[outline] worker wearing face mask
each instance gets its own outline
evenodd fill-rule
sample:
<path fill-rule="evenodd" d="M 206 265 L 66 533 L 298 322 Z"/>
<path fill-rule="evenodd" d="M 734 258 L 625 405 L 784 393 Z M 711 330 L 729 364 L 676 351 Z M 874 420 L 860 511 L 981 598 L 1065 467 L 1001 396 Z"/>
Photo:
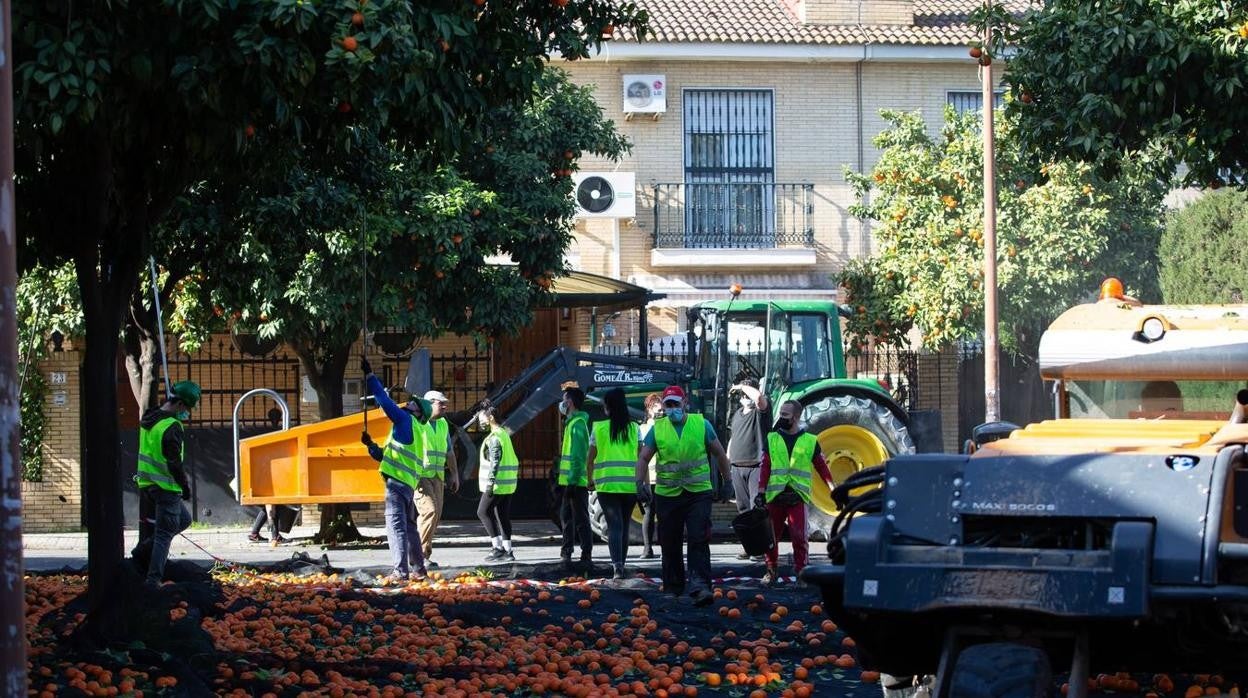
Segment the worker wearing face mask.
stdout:
<path fill-rule="evenodd" d="M 749 510 L 759 492 L 759 469 L 766 446 L 766 434 L 771 422 L 768 397 L 760 390 L 760 383 L 755 378 L 746 378 L 731 388 L 731 394 L 738 396 L 738 404 L 733 410 L 729 423 L 730 433 L 727 449 L 728 458 L 731 464 L 731 481 L 738 514 Z M 742 552 L 736 558 L 743 560 L 751 558 L 747 553 Z M 756 556 L 755 561 L 762 562 L 762 556 Z"/>
<path fill-rule="evenodd" d="M 488 400 L 482 403 L 478 417 L 480 428 L 487 433 L 480 450 L 478 485 L 481 494 L 477 514 L 492 542 L 492 550 L 484 559 L 488 562 L 514 562 L 510 513 L 511 499 L 516 490 L 518 477 L 519 461 L 508 432 L 497 421 L 496 407 Z"/>
<path fill-rule="evenodd" d="M 588 505 L 588 480 L 587 459 L 589 448 L 589 415 L 583 411 L 585 393 L 578 388 L 570 387 L 565 390 L 559 406 L 560 413 L 564 418 L 564 429 L 557 483 L 560 495 L 560 517 L 562 532 L 561 561 L 565 569 L 571 570 L 574 543 L 579 543 L 581 549 L 580 563 L 583 568 L 592 566 L 593 535 L 589 520 Z"/>
<path fill-rule="evenodd" d="M 635 471 L 639 497 L 649 496 L 646 485 L 650 458 L 657 455 L 654 504 L 658 517 L 664 589 L 678 596 L 688 589 L 690 598 L 697 607 L 712 603 L 710 553 L 711 507 L 715 497 L 709 457 L 714 456 L 722 477 L 729 477 L 727 456 L 712 427 L 700 414 L 688 414 L 684 390 L 677 386 L 670 386 L 661 394 L 665 417 L 657 421 L 646 437 L 640 451 Z M 688 581 L 682 553 L 682 540 L 688 540 Z"/>
<path fill-rule="evenodd" d="M 767 566 L 764 583 L 775 584 L 778 579 L 778 543 L 786 526 L 792 543 L 795 575 L 806 566 L 808 558 L 808 542 L 805 506 L 811 502 L 811 486 L 816 472 L 831 489 L 832 479 L 815 436 L 800 428 L 800 422 L 803 406 L 795 400 L 789 400 L 781 404 L 774 431 L 768 435 L 767 447 L 760 470 L 760 483 L 763 491 L 755 497 L 755 506 L 767 508 L 772 521 L 775 542 L 765 556 Z"/>

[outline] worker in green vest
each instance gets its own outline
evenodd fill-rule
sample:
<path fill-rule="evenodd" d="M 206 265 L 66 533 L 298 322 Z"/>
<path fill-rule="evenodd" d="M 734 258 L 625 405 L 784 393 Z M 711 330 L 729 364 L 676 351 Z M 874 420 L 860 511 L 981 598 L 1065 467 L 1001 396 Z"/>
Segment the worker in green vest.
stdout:
<path fill-rule="evenodd" d="M 688 540 L 689 596 L 696 607 L 712 603 L 710 552 L 711 514 L 712 502 L 722 499 L 712 477 L 709 457 L 714 455 L 723 483 L 729 480 L 727 455 L 712 426 L 700 414 L 689 414 L 684 390 L 674 385 L 665 389 L 662 395 L 665 417 L 657 421 L 642 443 L 634 474 L 640 496 L 646 496 L 641 485 L 647 481 L 649 460 L 657 455 L 654 503 L 659 521 L 659 536 L 664 589 L 678 596 L 686 591 L 686 573 L 682 552 L 682 540 Z"/>
<path fill-rule="evenodd" d="M 582 410 L 586 394 L 577 387 L 566 388 L 558 408 L 565 421 L 557 482 L 559 494 L 562 535 L 561 559 L 565 569 L 572 569 L 572 556 L 574 541 L 579 541 L 581 549 L 580 563 L 583 568 L 591 568 L 592 561 L 593 534 L 589 523 L 587 461 L 589 442 L 589 415 Z"/>
<path fill-rule="evenodd" d="M 448 402 L 447 397 L 440 391 L 430 390 L 422 397 L 432 406 L 429 420 L 424 426 L 424 462 L 416 488 L 416 506 L 418 518 L 418 527 L 427 568 L 437 568 L 437 564 L 431 560 L 433 538 L 440 521 L 444 504 L 444 493 L 447 481 L 452 492 L 457 492 L 460 484 L 449 422 L 444 416 Z"/>
<path fill-rule="evenodd" d="M 770 514 L 775 542 L 765 556 L 766 564 L 765 583 L 771 585 L 778 581 L 778 548 L 781 537 L 787 525 L 793 550 L 794 574 L 799 574 L 808 562 L 808 538 L 806 508 L 811 503 L 811 490 L 814 474 L 818 474 L 831 489 L 832 479 L 816 437 L 802 429 L 800 424 L 803 407 L 797 400 L 788 400 L 780 406 L 774 430 L 768 434 L 767 445 L 760 468 L 760 492 L 755 499 L 755 506 L 765 507 Z"/>
<path fill-rule="evenodd" d="M 623 579 L 631 526 L 631 516 L 637 501 L 637 483 L 635 479 L 635 466 L 639 450 L 639 426 L 630 419 L 625 391 L 618 387 L 610 390 L 604 395 L 603 404 L 607 419 L 593 423 L 587 459 L 590 485 L 595 491 L 606 518 L 608 543 L 614 579 Z"/>
<path fill-rule="evenodd" d="M 165 567 L 172 539 L 191 525 L 192 515 L 183 502 L 191 499 L 191 489 L 184 465 L 184 422 L 189 420 L 189 410 L 196 408 L 201 395 L 200 387 L 192 381 L 180 381 L 172 386 L 171 393 L 162 405 L 149 409 L 140 421 L 136 479 L 141 511 L 150 511 L 154 521 L 150 536 L 142 535 L 131 555 L 141 568 L 146 565 L 146 585 L 157 586 L 163 581 Z"/>
<path fill-rule="evenodd" d="M 427 574 L 416 516 L 415 491 L 424 463 L 424 426 L 433 410 L 428 402 L 413 394 L 402 408 L 392 401 L 380 380 L 374 375 L 367 359 L 361 359 L 361 366 L 371 392 L 392 423 L 390 434 L 380 453 L 373 452 L 378 448 L 366 431 L 361 439 L 374 457 L 380 460 L 379 471 L 385 486 L 385 515 L 387 544 L 391 554 L 393 569 L 387 578 L 392 581 L 425 579 Z"/>
<path fill-rule="evenodd" d="M 477 513 L 492 543 L 492 550 L 484 559 L 488 562 L 503 562 L 514 561 L 510 512 L 511 499 L 517 489 L 519 462 L 509 434 L 497 421 L 495 405 L 485 399 L 478 414 L 479 427 L 488 433 L 482 443 L 479 462 L 478 485 L 481 495 Z"/>

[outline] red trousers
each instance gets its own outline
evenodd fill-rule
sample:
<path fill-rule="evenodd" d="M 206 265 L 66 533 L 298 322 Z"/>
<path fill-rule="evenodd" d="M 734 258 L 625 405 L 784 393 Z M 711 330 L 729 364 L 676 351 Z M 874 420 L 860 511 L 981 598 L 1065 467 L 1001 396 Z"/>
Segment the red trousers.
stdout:
<path fill-rule="evenodd" d="M 795 573 L 801 571 L 808 563 L 808 542 L 805 503 L 799 500 L 795 505 L 786 505 L 773 502 L 767 504 L 773 527 L 776 543 L 765 555 L 767 567 L 774 567 L 778 565 L 779 542 L 786 525 L 789 531 L 793 552 Z"/>

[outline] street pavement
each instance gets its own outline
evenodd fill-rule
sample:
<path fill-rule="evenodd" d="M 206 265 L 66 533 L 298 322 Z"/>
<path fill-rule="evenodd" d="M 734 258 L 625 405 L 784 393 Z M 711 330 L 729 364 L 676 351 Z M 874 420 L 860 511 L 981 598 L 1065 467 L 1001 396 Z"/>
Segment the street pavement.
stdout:
<path fill-rule="evenodd" d="M 225 561 L 255 564 L 275 563 L 290 559 L 292 555 L 302 552 L 315 559 L 325 555 L 333 566 L 346 569 L 381 570 L 390 566 L 389 552 L 384 545 L 384 528 L 359 527 L 364 536 L 379 539 L 371 544 L 330 548 L 312 543 L 315 527 L 295 526 L 287 536 L 291 541 L 277 547 L 248 541 L 249 527 L 192 528 L 174 539 L 169 559 L 186 560 L 209 566 L 218 558 Z M 479 522 L 449 521 L 439 525 L 432 559 L 438 563 L 440 571 L 469 570 L 484 566 L 500 566 L 483 561 L 491 546 Z M 31 571 L 85 570 L 87 556 L 87 534 L 82 532 L 23 535 L 24 568 Z M 538 564 L 559 562 L 560 537 L 550 521 L 518 521 L 513 524 L 513 541 L 516 564 Z M 717 576 L 762 576 L 763 564 L 735 559 L 741 548 L 735 540 L 714 540 L 711 547 L 713 569 Z M 657 578 L 660 568 L 657 546 L 653 560 L 641 560 L 642 545 L 636 542 L 629 549 L 628 569 Z M 610 566 L 607 544 L 600 541 L 594 545 L 595 572 L 609 575 Z M 137 541 L 137 530 L 126 530 L 125 548 L 128 552 Z M 791 563 L 788 543 L 781 545 L 781 567 Z M 811 542 L 812 558 L 818 559 L 823 543 Z M 572 555 L 579 558 L 578 546 Z M 268 536 L 267 526 L 262 535 Z"/>

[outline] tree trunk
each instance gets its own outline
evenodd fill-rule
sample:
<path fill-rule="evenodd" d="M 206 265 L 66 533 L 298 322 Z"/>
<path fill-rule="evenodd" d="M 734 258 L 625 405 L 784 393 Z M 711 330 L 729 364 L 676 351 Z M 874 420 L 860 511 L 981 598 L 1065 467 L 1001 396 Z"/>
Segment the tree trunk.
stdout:
<path fill-rule="evenodd" d="M 121 467 L 119 462 L 116 363 L 124 300 L 129 298 L 137 280 L 137 250 L 132 250 L 129 259 L 124 251 L 101 246 L 76 255 L 75 263 L 83 304 L 85 334 L 88 338 L 84 354 L 83 385 L 83 458 L 84 494 L 88 540 L 89 608 L 105 610 L 113 604 L 106 603 L 113 595 L 117 569 L 124 556 Z M 108 627 L 107 619 L 101 618 L 102 627 Z"/>
<path fill-rule="evenodd" d="M 144 328 L 132 321 L 128 321 L 125 328 L 124 343 L 126 356 L 125 363 L 131 389 L 141 414 L 148 409 L 160 405 L 160 397 L 164 394 L 161 388 L 160 357 L 159 340 Z"/>
<path fill-rule="evenodd" d="M 342 389 L 346 366 L 350 357 L 350 345 L 328 351 L 318 352 L 301 340 L 293 340 L 291 344 L 312 387 L 317 394 L 319 419 L 324 420 L 343 416 L 343 400 Z M 322 504 L 321 509 L 320 526 L 313 542 L 325 545 L 357 541 L 363 538 L 354 522 L 348 504 Z M 323 363 L 316 362 L 318 355 L 323 358 Z"/>

